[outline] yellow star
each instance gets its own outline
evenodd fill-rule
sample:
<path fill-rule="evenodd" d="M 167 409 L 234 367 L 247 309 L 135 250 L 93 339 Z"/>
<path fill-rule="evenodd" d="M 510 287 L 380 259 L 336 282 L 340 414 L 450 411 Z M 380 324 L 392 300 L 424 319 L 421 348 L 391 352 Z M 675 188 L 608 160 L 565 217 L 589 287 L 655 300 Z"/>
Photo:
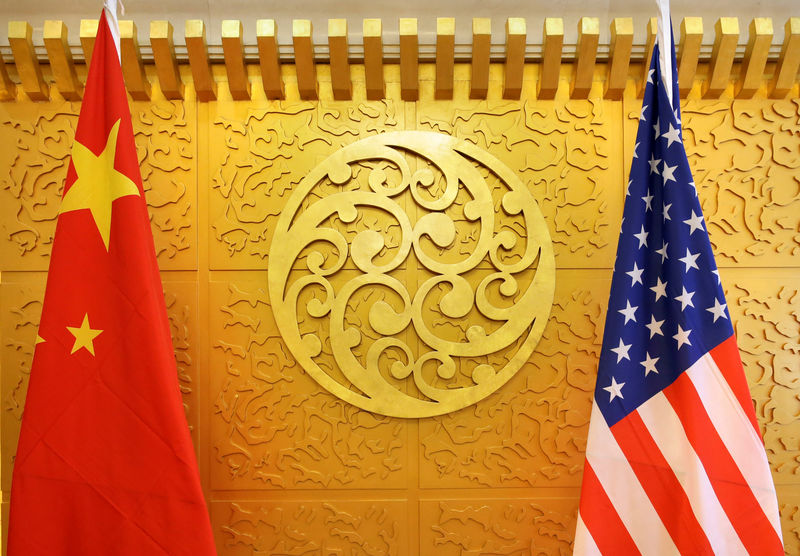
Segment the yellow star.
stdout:
<path fill-rule="evenodd" d="M 93 355 L 95 355 L 93 344 L 93 340 L 104 331 L 102 329 L 91 329 L 88 318 L 88 314 L 85 314 L 82 323 L 80 327 L 71 327 L 67 326 L 68 331 L 75 337 L 75 341 L 70 353 L 73 354 L 83 347 Z"/>
<path fill-rule="evenodd" d="M 140 194 L 139 189 L 132 180 L 114 168 L 114 163 L 120 120 L 116 120 L 108 136 L 105 148 L 99 156 L 77 141 L 73 145 L 72 158 L 78 177 L 63 199 L 60 211 L 62 213 L 89 208 L 107 251 L 109 248 L 109 241 L 111 222 L 112 202 L 120 197 Z"/>
<path fill-rule="evenodd" d="M 37 334 L 35 342 L 35 345 L 37 345 L 40 343 L 45 343 L 43 342 L 47 341 Z"/>

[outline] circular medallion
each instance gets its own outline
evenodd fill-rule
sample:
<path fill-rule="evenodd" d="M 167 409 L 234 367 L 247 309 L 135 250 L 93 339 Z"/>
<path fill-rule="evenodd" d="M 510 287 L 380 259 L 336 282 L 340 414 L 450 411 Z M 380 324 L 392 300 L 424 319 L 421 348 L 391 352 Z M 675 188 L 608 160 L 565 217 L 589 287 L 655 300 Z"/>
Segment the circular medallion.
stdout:
<path fill-rule="evenodd" d="M 467 142 L 435 132 L 406 131 L 386 133 L 360 140 L 337 151 L 311 170 L 293 191 L 279 217 L 269 253 L 268 272 L 270 301 L 279 331 L 297 361 L 325 390 L 362 409 L 390 416 L 414 418 L 438 415 L 458 410 L 483 399 L 506 383 L 529 359 L 544 330 L 553 301 L 556 269 L 548 228 L 533 196 L 519 178 L 495 157 Z"/>

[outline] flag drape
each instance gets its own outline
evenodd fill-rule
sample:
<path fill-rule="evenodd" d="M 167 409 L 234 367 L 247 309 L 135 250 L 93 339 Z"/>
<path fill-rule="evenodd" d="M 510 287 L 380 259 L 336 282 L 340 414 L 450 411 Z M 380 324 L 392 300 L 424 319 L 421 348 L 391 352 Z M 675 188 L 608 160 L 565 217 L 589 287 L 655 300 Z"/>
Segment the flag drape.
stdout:
<path fill-rule="evenodd" d="M 631 166 L 591 417 L 575 544 L 575 554 L 783 554 L 776 495 L 736 343 L 722 287 L 682 140 L 677 71 L 665 86 L 658 63 L 659 49 L 656 45 L 650 67 Z M 674 64 L 674 44 L 668 53 Z M 665 89 L 672 87 L 671 102 Z"/>
<path fill-rule="evenodd" d="M 13 474 L 10 504 L 8 555 L 101 554 L 214 554 L 214 544 L 177 380 L 173 350 L 119 59 L 104 13 L 101 15 L 57 224 L 43 308 Z"/>

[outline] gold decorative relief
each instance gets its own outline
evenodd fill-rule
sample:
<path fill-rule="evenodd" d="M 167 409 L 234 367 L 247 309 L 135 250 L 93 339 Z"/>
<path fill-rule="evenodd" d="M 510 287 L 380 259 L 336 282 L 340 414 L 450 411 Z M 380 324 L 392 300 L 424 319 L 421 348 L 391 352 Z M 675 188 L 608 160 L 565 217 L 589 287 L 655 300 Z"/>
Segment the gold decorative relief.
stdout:
<path fill-rule="evenodd" d="M 467 554 L 482 555 L 513 556 L 525 554 L 571 554 L 578 497 L 553 499 L 435 500 L 421 501 L 420 554 L 435 554 L 443 556 L 455 556 Z"/>
<path fill-rule="evenodd" d="M 797 134 L 800 117 L 800 100 L 792 101 L 734 101 L 711 103 L 687 102 L 683 112 L 685 142 L 694 178 L 700 192 L 703 211 L 719 265 L 755 264 L 777 266 L 795 266 L 800 250 L 800 153 Z"/>
<path fill-rule="evenodd" d="M 797 393 L 797 377 L 800 372 L 800 288 L 795 274 L 779 269 L 774 270 L 770 277 L 756 270 L 729 269 L 722 275 L 727 300 L 740 352 L 747 376 L 758 419 L 762 426 L 762 433 L 775 480 L 779 490 L 782 484 L 791 484 L 800 471 L 800 441 L 793 426 L 800 414 L 800 400 Z"/>
<path fill-rule="evenodd" d="M 533 197 L 513 172 L 489 154 L 471 144 L 441 133 L 407 131 L 381 134 L 342 148 L 311 170 L 292 192 L 278 219 L 270 250 L 269 289 L 274 315 L 284 341 L 300 364 L 319 384 L 338 397 L 363 409 L 397 417 L 424 417 L 451 412 L 481 400 L 507 382 L 529 358 L 543 332 L 552 302 L 556 269 L 548 229 Z M 349 320 L 353 305 L 369 304 L 367 318 L 356 323 Z M 329 373 L 316 359 L 330 348 L 336 369 Z M 358 272 L 345 280 L 339 273 L 349 259 Z M 459 236 L 456 219 L 471 228 L 467 236 Z M 363 297 L 374 290 L 379 296 Z M 454 254 L 453 246 L 465 247 Z M 502 358 L 489 357 L 502 351 Z"/>
<path fill-rule="evenodd" d="M 194 440 L 196 443 L 198 413 L 197 394 L 197 360 L 198 356 L 197 341 L 197 304 L 196 283 L 192 281 L 179 281 L 170 279 L 169 273 L 165 273 L 162 277 L 167 311 L 169 319 L 177 370 L 178 383 L 182 396 L 185 413 Z"/>
<path fill-rule="evenodd" d="M 790 497 L 786 496 L 791 500 L 779 504 L 780 516 L 786 554 L 794 554 L 793 548 L 800 545 L 800 500 L 795 496 Z"/>
<path fill-rule="evenodd" d="M 210 189 L 210 264 L 212 269 L 261 269 L 269 264 L 269 246 L 273 238 L 275 223 L 291 192 L 310 169 L 334 151 L 360 138 L 402 126 L 402 113 L 391 99 L 378 102 L 275 102 L 262 109 L 247 103 L 220 104 L 210 123 L 211 144 L 209 185 Z"/>
<path fill-rule="evenodd" d="M 266 275 L 260 280 L 234 280 L 227 282 L 212 282 L 210 287 L 212 346 L 212 398 L 211 448 L 213 461 L 212 484 L 215 488 L 234 489 L 251 489 L 398 488 L 405 485 L 407 468 L 406 424 L 402 421 L 368 413 L 339 400 L 317 386 L 296 362 L 281 337 L 273 317 L 266 291 Z"/>
<path fill-rule="evenodd" d="M 151 224 L 159 267 L 163 270 L 193 270 L 197 268 L 197 185 L 196 106 L 190 102 L 161 100 L 153 103 L 135 102 L 131 104 L 132 120 L 140 169 L 151 219 Z"/>
<path fill-rule="evenodd" d="M 610 275 L 600 280 L 587 270 L 558 270 L 555 297 L 548 325 L 532 357 L 504 387 L 473 407 L 419 422 L 420 452 L 420 485 L 425 488 L 474 488 L 560 486 L 580 486 L 595 376 L 602 342 L 602 332 L 610 284 Z"/>
<path fill-rule="evenodd" d="M 623 203 L 621 167 L 612 160 L 616 147 L 613 138 L 621 134 L 621 126 L 610 103 L 601 99 L 571 100 L 560 96 L 554 101 L 538 101 L 510 102 L 504 101 L 460 102 L 452 101 L 420 102 L 418 110 L 419 127 L 451 134 L 486 150 L 506 164 L 519 175 L 533 195 L 545 216 L 553 242 L 556 263 L 559 268 L 599 268 L 612 266 Z"/>
<path fill-rule="evenodd" d="M 389 500 L 314 501 L 252 502 L 244 501 L 212 503 L 211 514 L 219 553 L 244 556 L 257 554 L 346 556 L 355 554 L 371 556 L 403 556 L 409 553 L 410 544 L 414 540 L 408 533 L 405 501 Z"/>
<path fill-rule="evenodd" d="M 2 466 L 0 470 L 3 491 L 10 489 L 13 463 L 30 375 L 31 366 L 40 319 L 45 287 L 46 273 L 13 273 L 3 272 L 3 282 L 0 286 L 0 310 L 3 316 L 0 328 L 0 366 L 2 373 L 2 428 L 0 432 L 2 440 Z M 10 277 L 21 281 L 10 281 Z"/>
<path fill-rule="evenodd" d="M 66 177 L 77 120 L 79 105 L 71 103 L 15 104 L 4 104 L 0 114 L 0 127 L 3 147 L 0 151 L 0 245 L 0 270 L 47 270 L 64 181 Z"/>

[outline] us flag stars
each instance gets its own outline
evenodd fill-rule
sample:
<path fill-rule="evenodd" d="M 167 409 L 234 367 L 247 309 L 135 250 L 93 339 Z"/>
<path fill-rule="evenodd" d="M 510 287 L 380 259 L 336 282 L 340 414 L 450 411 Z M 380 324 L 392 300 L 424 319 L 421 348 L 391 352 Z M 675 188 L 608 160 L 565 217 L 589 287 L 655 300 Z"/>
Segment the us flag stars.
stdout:
<path fill-rule="evenodd" d="M 648 98 L 643 105 L 626 194 L 624 213 L 609 309 L 616 316 L 608 321 L 600 364 L 596 394 L 599 406 L 610 426 L 677 379 L 680 369 L 687 368 L 702 355 L 702 348 L 720 342 L 732 333 L 724 297 L 719 280 L 708 280 L 707 275 L 717 273 L 704 221 L 682 141 L 679 110 L 675 110 L 662 98 Z M 704 341 L 695 336 L 702 324 Z"/>

